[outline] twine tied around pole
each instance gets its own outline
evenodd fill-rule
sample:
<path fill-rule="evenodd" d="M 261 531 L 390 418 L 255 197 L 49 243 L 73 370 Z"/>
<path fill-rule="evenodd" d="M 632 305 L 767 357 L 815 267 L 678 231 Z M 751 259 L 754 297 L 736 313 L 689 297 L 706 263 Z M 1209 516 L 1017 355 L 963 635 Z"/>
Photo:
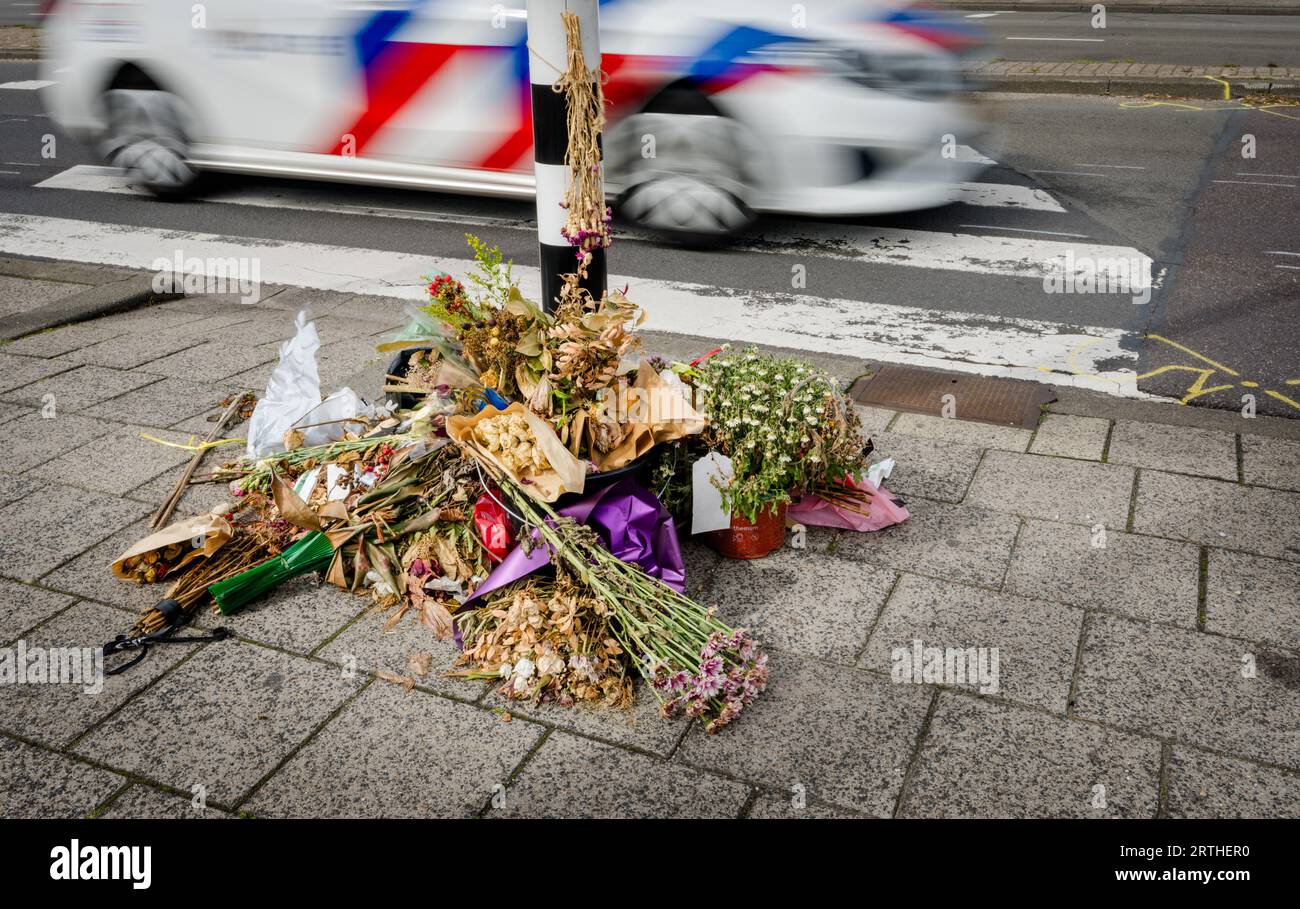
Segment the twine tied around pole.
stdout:
<path fill-rule="evenodd" d="M 578 14 L 568 11 L 561 13 L 566 36 L 567 66 L 552 87 L 554 91 L 564 93 L 567 113 L 568 141 L 564 160 L 571 173 L 562 205 L 568 214 L 560 233 L 576 248 L 579 276 L 584 278 L 594 250 L 608 247 L 612 241 L 611 230 L 612 212 L 606 204 L 601 171 L 600 135 L 605 122 L 603 85 L 604 75 L 599 69 L 586 67 Z"/>

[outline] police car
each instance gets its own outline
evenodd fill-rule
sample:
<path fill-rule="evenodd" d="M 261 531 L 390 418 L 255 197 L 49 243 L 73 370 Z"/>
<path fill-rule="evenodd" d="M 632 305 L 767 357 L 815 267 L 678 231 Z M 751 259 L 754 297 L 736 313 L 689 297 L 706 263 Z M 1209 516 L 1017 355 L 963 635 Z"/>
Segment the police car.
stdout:
<path fill-rule="evenodd" d="M 50 115 L 70 134 L 95 142 L 109 162 L 130 171 L 136 182 L 163 196 L 190 193 L 203 171 L 279 176 L 521 198 L 534 192 L 525 4 L 518 0 L 490 4 L 443 0 L 133 0 L 52 0 L 45 22 L 45 96 Z M 984 127 L 963 90 L 963 61 L 981 46 L 973 25 L 939 12 L 881 2 L 820 0 L 815 4 L 745 0 L 601 0 L 600 21 L 609 118 L 604 137 L 607 185 L 623 219 L 651 230 L 700 237 L 725 237 L 747 227 L 758 213 L 851 216 L 933 207 L 952 200 L 954 184 L 972 176 L 980 164 L 939 153 L 944 142 L 975 143 Z"/>

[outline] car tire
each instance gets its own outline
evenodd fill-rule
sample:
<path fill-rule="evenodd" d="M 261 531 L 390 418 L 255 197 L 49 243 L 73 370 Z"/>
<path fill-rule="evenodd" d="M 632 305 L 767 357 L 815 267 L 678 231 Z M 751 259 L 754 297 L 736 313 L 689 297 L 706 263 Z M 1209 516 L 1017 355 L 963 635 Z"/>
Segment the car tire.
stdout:
<path fill-rule="evenodd" d="M 179 198 L 190 194 L 200 175 L 188 162 L 190 144 L 185 106 L 174 94 L 159 90 L 114 89 L 105 93 L 103 99 L 107 127 L 101 145 L 102 155 L 110 164 L 125 170 L 136 183 L 162 198 Z"/>
<path fill-rule="evenodd" d="M 654 111 L 632 115 L 621 123 L 611 149 L 618 149 L 611 170 L 621 187 L 618 208 L 621 215 L 641 230 L 690 247 L 721 245 L 752 226 L 757 217 L 750 204 L 753 145 L 746 131 L 735 120 L 718 114 L 685 114 Z"/>

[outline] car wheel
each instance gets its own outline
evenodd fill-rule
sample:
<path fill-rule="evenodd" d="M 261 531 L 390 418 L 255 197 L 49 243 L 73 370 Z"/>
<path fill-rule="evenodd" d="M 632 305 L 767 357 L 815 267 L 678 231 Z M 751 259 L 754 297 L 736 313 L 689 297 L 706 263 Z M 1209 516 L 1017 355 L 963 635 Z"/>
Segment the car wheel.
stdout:
<path fill-rule="evenodd" d="M 653 112 L 637 114 L 620 123 L 616 143 L 618 153 L 610 168 L 621 187 L 619 212 L 639 228 L 688 245 L 711 245 L 725 241 L 748 228 L 757 217 L 748 203 L 752 182 L 749 178 L 752 144 L 739 123 L 725 116 Z"/>
<path fill-rule="evenodd" d="M 153 90 L 113 89 L 104 94 L 107 129 L 101 144 L 103 155 L 110 164 L 123 169 L 139 184 L 161 197 L 183 197 L 192 189 L 199 174 L 188 162 L 189 146 L 186 112 L 181 100 L 168 92 Z"/>

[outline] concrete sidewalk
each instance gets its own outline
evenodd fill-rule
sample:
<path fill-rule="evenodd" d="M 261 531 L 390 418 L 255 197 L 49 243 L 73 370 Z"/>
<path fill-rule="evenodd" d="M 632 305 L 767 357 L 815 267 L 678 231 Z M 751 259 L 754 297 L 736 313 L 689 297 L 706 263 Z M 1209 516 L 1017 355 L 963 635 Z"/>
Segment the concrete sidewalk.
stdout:
<path fill-rule="evenodd" d="M 502 703 L 485 686 L 440 678 L 453 653 L 414 620 L 386 634 L 365 601 L 303 578 L 226 621 L 238 640 L 163 648 L 92 696 L 71 685 L 0 685 L 0 816 L 721 816 L 725 817 L 978 816 L 1040 817 L 1300 816 L 1300 423 L 1062 391 L 1062 400 L 1034 431 L 871 409 L 862 414 L 879 453 L 899 461 L 890 487 L 909 502 L 909 522 L 873 535 L 811 530 L 807 545 L 752 562 L 729 562 L 688 541 L 689 591 L 765 641 L 774 666 L 767 694 L 721 735 L 659 718 L 646 691 L 634 715 Z M 375 394 L 384 370 L 373 343 L 402 320 L 395 301 L 285 288 L 250 307 L 215 298 L 186 298 L 24 337 L 0 350 L 0 423 L 7 441 L 0 478 L 0 646 L 97 645 L 124 631 L 160 591 L 114 580 L 108 561 L 138 537 L 188 454 L 139 437 L 186 441 L 231 391 L 261 390 L 299 306 L 311 304 L 318 319 L 322 384 Z M 999 689 L 893 681 L 893 650 L 923 647 L 998 647 Z M 405 672 L 409 653 L 432 652 L 434 670 L 410 693 L 373 673 Z M 178 513 L 204 510 L 226 496 L 214 485 L 192 487 Z M 705 349 L 710 340 L 654 336 L 651 345 L 672 355 Z M 846 378 L 861 362 L 824 361 Z"/>
<path fill-rule="evenodd" d="M 98 265 L 0 257 L 0 341 L 12 340 L 36 332 L 130 310 L 163 299 L 175 298 L 175 294 L 154 292 L 152 275 L 137 270 Z"/>

